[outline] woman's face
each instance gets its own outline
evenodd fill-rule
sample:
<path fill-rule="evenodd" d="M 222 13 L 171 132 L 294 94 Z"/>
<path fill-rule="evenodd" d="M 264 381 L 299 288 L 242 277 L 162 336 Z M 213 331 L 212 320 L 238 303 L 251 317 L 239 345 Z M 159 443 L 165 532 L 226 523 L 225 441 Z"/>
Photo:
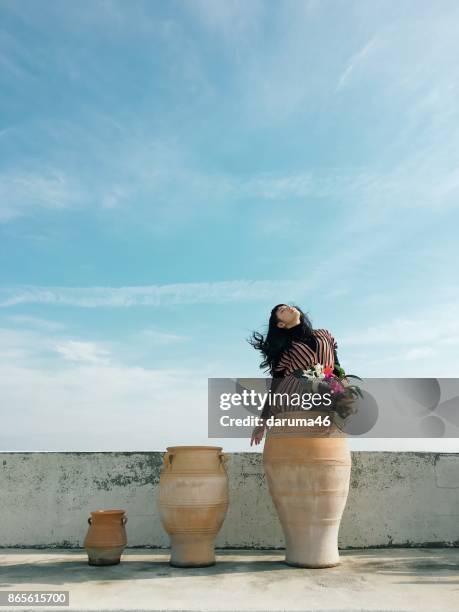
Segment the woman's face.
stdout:
<path fill-rule="evenodd" d="M 300 313 L 295 307 L 284 304 L 277 308 L 276 314 L 278 321 L 277 325 L 282 328 L 287 327 L 287 328 L 300 322 Z"/>

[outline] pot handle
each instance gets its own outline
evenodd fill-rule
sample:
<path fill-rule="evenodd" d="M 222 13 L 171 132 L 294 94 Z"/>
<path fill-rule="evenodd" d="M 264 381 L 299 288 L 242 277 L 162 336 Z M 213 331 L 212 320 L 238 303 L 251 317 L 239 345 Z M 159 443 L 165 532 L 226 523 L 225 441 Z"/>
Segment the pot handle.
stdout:
<path fill-rule="evenodd" d="M 124 527 L 128 521 L 128 517 L 126 516 L 122 516 L 121 521 L 121 522 Z"/>
<path fill-rule="evenodd" d="M 173 453 L 166 451 L 166 452 L 163 456 L 163 467 L 166 469 L 170 468 L 172 464 Z"/>
<path fill-rule="evenodd" d="M 87 520 L 88 524 L 91 525 L 92 525 L 92 519 L 90 516 Z"/>
<path fill-rule="evenodd" d="M 227 471 L 226 470 L 227 463 L 229 459 L 229 455 L 227 453 L 221 452 L 219 453 L 220 463 L 221 467 L 223 471 Z"/>

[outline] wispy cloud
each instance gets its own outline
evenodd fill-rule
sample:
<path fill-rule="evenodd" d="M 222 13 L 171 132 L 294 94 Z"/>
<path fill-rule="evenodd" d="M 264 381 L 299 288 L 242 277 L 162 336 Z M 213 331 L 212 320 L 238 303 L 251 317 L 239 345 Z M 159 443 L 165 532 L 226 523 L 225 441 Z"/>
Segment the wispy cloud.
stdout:
<path fill-rule="evenodd" d="M 48 331 L 59 331 L 65 329 L 66 325 L 62 323 L 45 319 L 38 317 L 26 315 L 8 315 L 5 319 L 23 327 L 30 327 Z"/>
<path fill-rule="evenodd" d="M 5 171 L 0 177 L 0 222 L 8 221 L 33 213 L 38 209 L 44 209 L 60 211 L 81 207 L 85 194 L 81 192 L 79 183 L 57 168 L 43 168 L 43 171 Z"/>
<path fill-rule="evenodd" d="M 459 373 L 457 361 L 457 347 L 459 343 L 459 304 L 457 297 L 451 301 L 439 299 L 438 305 L 427 308 L 421 304 L 409 303 L 398 316 L 388 317 L 386 321 L 376 324 L 349 325 L 343 333 L 336 333 L 338 344 L 338 353 L 344 356 L 345 365 L 352 364 L 353 373 L 369 376 L 457 377 Z"/>
<path fill-rule="evenodd" d="M 341 340 L 348 346 L 372 346 L 376 347 L 387 346 L 400 348 L 409 345 L 413 347 L 422 346 L 429 344 L 438 346 L 444 342 L 450 345 L 452 338 L 459 339 L 459 307 L 457 302 L 446 302 L 434 308 L 431 307 L 427 310 L 421 307 L 414 309 L 410 307 L 410 313 L 403 316 L 395 317 L 377 325 L 361 326 L 348 332 Z"/>
<path fill-rule="evenodd" d="M 123 363 L 122 355 L 91 339 L 73 340 L 63 336 L 56 341 L 56 336 L 42 331 L 0 329 L 0 379 L 2 387 L 2 405 L 9 408 L 2 413 L 2 429 L 0 433 L 1 450 L 45 451 L 92 450 L 163 450 L 167 444 L 182 444 L 192 439 L 197 443 L 207 444 L 207 378 L 217 375 L 210 362 L 201 363 L 195 368 L 184 366 L 177 357 L 174 367 L 151 368 Z M 179 408 L 185 401 L 187 409 L 184 413 Z"/>
<path fill-rule="evenodd" d="M 175 334 L 164 332 L 160 330 L 151 328 L 144 328 L 146 329 L 140 330 L 139 335 L 144 337 L 151 341 L 155 344 L 168 344 L 166 345 L 185 342 L 191 339 L 191 337 L 183 335 Z"/>
<path fill-rule="evenodd" d="M 410 360 L 415 361 L 421 359 L 425 360 L 426 359 L 433 359 L 437 355 L 437 351 L 433 348 L 428 346 L 423 347 L 421 346 L 407 351 L 402 354 L 402 358 L 406 360 Z"/>
<path fill-rule="evenodd" d="M 115 288 L 107 287 L 54 287 L 20 286 L 16 288 L 0 288 L 0 307 L 8 307 L 20 304 L 41 304 L 68 305 L 90 308 L 106 307 L 156 306 L 174 304 L 213 303 L 274 299 L 281 295 L 291 294 L 293 296 L 300 294 L 309 288 L 308 281 L 261 281 L 241 280 L 237 281 L 226 281 L 195 283 L 183 283 L 164 285 L 136 286 Z"/>
<path fill-rule="evenodd" d="M 198 17 L 206 27 L 222 36 L 228 41 L 240 40 L 253 34 L 259 28 L 259 21 L 265 8 L 261 0 L 252 0 L 249 2 L 242 0 L 227 0 L 223 1 L 207 0 L 187 0 L 186 5 L 190 11 Z"/>
<path fill-rule="evenodd" d="M 2 429 L 0 433 L 1 450 L 43 451 L 68 451 L 163 450 L 167 445 L 188 443 L 207 444 L 207 371 L 195 371 L 182 368 L 158 370 L 119 364 L 77 363 L 66 368 L 56 368 L 51 371 L 40 366 L 26 367 L 15 361 L 8 364 L 0 364 L 0 378 L 2 382 L 2 403 L 10 408 L 2 414 Z M 187 411 L 179 410 L 186 403 Z"/>
<path fill-rule="evenodd" d="M 351 76 L 354 73 L 358 70 L 359 65 L 363 64 L 367 58 L 371 55 L 372 50 L 376 47 L 379 41 L 378 35 L 375 35 L 364 47 L 350 58 L 345 69 L 342 73 L 338 81 L 335 91 L 337 91 L 345 87 Z"/>
<path fill-rule="evenodd" d="M 84 177 L 73 177 L 57 169 L 44 174 L 28 173 L 0 176 L 0 223 L 33 214 L 40 209 L 54 210 L 61 214 L 67 210 L 84 210 L 86 214 L 94 214 L 98 208 L 112 213 L 122 209 L 133 218 L 142 212 L 134 201 L 140 193 L 158 202 L 155 222 L 171 217 L 179 224 L 178 209 L 182 210 L 186 221 L 191 211 L 197 216 L 216 203 L 246 201 L 299 201 L 309 198 L 332 199 L 340 209 L 351 207 L 359 215 L 349 215 L 353 226 L 356 220 L 364 226 L 364 216 L 376 225 L 383 215 L 386 219 L 396 209 L 407 209 L 421 206 L 426 209 L 451 207 L 455 204 L 459 190 L 459 175 L 457 169 L 433 157 L 430 150 L 420 150 L 414 158 L 401 162 L 396 169 L 383 172 L 364 168 L 346 171 L 339 167 L 318 171 L 307 170 L 293 173 L 256 173 L 250 176 L 240 177 L 222 173 L 208 174 L 175 165 L 152 173 L 142 185 L 142 174 L 148 171 L 139 166 L 137 170 L 139 187 L 134 190 L 130 179 L 125 181 L 119 176 L 116 184 L 95 186 L 92 194 L 84 186 Z M 167 208 L 160 205 L 169 197 Z M 196 207 L 189 207 L 189 201 L 197 202 Z M 269 217 L 263 221 L 271 224 Z"/>
<path fill-rule="evenodd" d="M 110 361 L 110 352 L 106 349 L 93 342 L 86 342 L 71 340 L 56 344 L 55 347 L 56 352 L 63 356 L 63 359 L 74 362 L 78 362 L 100 364 L 108 364 Z"/>
<path fill-rule="evenodd" d="M 6 71 L 1 74 L 3 78 L 15 79 L 21 82 L 25 81 L 36 80 L 35 70 L 47 67 L 45 59 L 43 55 L 43 46 L 33 51 L 23 44 L 20 39 L 4 27 L 0 29 L 0 63 Z M 1 11 L 9 11 L 15 7 L 13 3 L 8 8 L 3 5 L 0 8 Z"/>

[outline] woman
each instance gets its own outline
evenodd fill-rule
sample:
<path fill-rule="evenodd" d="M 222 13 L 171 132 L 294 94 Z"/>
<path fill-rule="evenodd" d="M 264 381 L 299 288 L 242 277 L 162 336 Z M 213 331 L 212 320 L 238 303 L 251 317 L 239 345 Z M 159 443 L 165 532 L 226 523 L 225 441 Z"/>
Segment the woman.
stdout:
<path fill-rule="evenodd" d="M 324 568 L 339 565 L 338 535 L 339 527 L 349 490 L 351 466 L 351 456 L 347 439 L 337 424 L 335 414 L 326 429 L 322 430 L 320 424 L 315 428 L 300 424 L 276 424 L 269 430 L 263 450 L 263 465 L 269 490 L 284 532 L 286 552 L 285 560 L 287 564 L 300 567 Z M 339 365 L 336 353 L 337 344 L 328 330 L 324 329 L 313 330 L 310 321 L 300 308 L 283 304 L 279 304 L 272 309 L 266 338 L 255 332 L 249 342 L 264 355 L 260 368 L 269 367 L 273 380 L 270 390 L 285 397 L 303 394 L 304 382 L 292 373 L 298 369 L 307 369 L 319 363 L 335 371 Z M 266 420 L 269 416 L 289 409 L 294 419 L 304 413 L 296 406 L 280 406 L 266 402 L 261 415 L 263 424 L 252 431 L 251 444 L 260 444 L 266 429 Z"/>
<path fill-rule="evenodd" d="M 250 344 L 262 353 L 264 358 L 260 366 L 263 370 L 269 368 L 272 379 L 271 392 L 290 394 L 294 392 L 300 393 L 301 381 L 291 373 L 297 369 L 307 369 L 318 363 L 332 367 L 335 372 L 339 362 L 336 351 L 337 343 L 328 330 L 324 329 L 313 330 L 310 320 L 299 307 L 282 304 L 278 304 L 271 311 L 266 338 L 258 332 L 254 332 L 249 340 Z M 254 428 L 251 438 L 251 445 L 260 443 L 266 430 L 266 419 L 279 411 L 288 410 L 288 407 L 271 406 L 267 401 L 261 414 L 262 425 Z"/>

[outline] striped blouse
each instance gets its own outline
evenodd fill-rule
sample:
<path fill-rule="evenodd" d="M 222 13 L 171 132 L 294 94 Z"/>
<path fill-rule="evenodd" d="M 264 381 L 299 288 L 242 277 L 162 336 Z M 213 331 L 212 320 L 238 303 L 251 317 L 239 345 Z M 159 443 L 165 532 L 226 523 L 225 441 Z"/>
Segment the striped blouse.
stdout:
<path fill-rule="evenodd" d="M 290 348 L 284 351 L 271 372 L 273 379 L 271 387 L 272 393 L 301 393 L 301 381 L 291 373 L 297 369 L 307 369 L 319 363 L 334 368 L 340 364 L 337 355 L 337 343 L 329 331 L 325 329 L 313 330 L 313 339 L 303 340 L 293 340 Z M 286 405 L 270 405 L 267 401 L 260 416 L 264 419 L 279 412 L 290 410 L 299 410 L 297 406 L 290 407 Z"/>

